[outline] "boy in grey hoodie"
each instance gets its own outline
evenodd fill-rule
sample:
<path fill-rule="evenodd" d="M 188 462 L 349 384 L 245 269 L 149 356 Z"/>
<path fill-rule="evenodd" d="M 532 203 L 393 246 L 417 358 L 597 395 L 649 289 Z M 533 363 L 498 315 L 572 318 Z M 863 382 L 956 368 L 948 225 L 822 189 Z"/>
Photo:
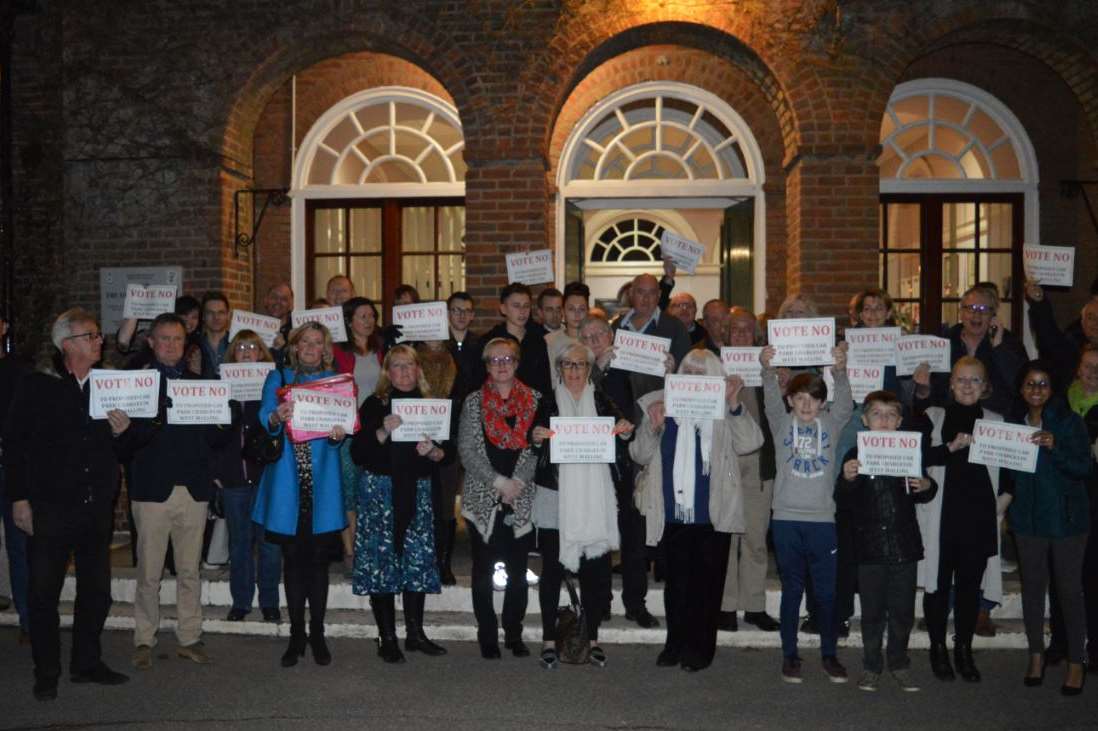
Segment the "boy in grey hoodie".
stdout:
<path fill-rule="evenodd" d="M 790 380 L 783 398 L 775 369 L 769 366 L 776 350 L 771 346 L 763 349 L 760 359 L 762 364 L 765 409 L 775 445 L 777 474 L 774 482 L 772 532 L 782 586 L 780 626 L 783 650 L 783 681 L 801 683 L 801 660 L 797 654 L 797 633 L 806 575 L 811 572 L 816 603 L 815 615 L 820 625 L 822 664 L 832 682 L 847 682 L 847 673 L 837 658 L 837 627 L 834 621 L 837 545 L 835 526 L 834 486 L 837 473 L 835 450 L 841 433 L 854 408 L 846 369 L 846 345 L 841 344 L 833 350 L 835 395 L 830 410 L 826 409 L 827 387 L 821 377 L 811 373 L 801 373 Z"/>

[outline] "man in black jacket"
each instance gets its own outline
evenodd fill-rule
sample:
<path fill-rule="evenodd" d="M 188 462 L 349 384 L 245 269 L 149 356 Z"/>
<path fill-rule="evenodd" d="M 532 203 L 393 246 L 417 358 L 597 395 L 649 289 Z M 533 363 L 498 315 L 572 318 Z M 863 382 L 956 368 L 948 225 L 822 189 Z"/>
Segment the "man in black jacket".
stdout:
<path fill-rule="evenodd" d="M 113 503 L 119 484 L 119 461 L 132 440 L 130 419 L 123 411 L 112 410 L 105 421 L 89 417 L 89 379 L 91 367 L 100 361 L 103 339 L 93 315 L 80 309 L 70 309 L 58 317 L 52 328 L 52 340 L 58 351 L 57 373 L 41 372 L 27 375 L 15 396 L 4 433 L 4 460 L 15 523 L 29 538 L 29 615 L 35 673 L 34 696 L 42 701 L 56 698 L 61 667 L 58 605 L 70 555 L 74 555 L 77 586 L 70 671 L 72 682 L 116 685 L 128 681 L 126 676 L 111 670 L 101 659 L 100 635 L 111 604 L 110 543 L 113 531 Z"/>
<path fill-rule="evenodd" d="M 520 343 L 520 361 L 516 376 L 525 384 L 543 394 L 552 394 L 552 386 L 547 348 L 543 328 L 533 328 L 534 323 L 529 323 L 532 304 L 531 291 L 527 285 L 519 283 L 512 283 L 501 289 L 499 309 L 504 321 L 485 333 L 481 341 L 481 353 L 484 346 L 496 337 L 510 338 Z"/>
<path fill-rule="evenodd" d="M 198 378 L 184 367 L 183 355 L 186 336 L 183 321 L 173 314 L 157 316 L 151 329 L 150 342 L 154 356 L 151 366 L 161 373 L 160 413 L 153 419 L 134 419 L 131 427 L 134 453 L 130 466 L 129 495 L 138 535 L 138 572 L 134 603 L 135 631 L 133 665 L 140 670 L 151 667 L 152 651 L 159 625 L 159 592 L 168 541 L 172 542 L 177 576 L 177 655 L 201 664 L 209 661 L 201 639 L 202 617 L 199 568 L 208 504 L 213 490 L 210 466 L 212 445 L 223 443 L 231 434 L 230 430 L 212 426 L 169 424 L 167 418 L 167 380 Z"/>

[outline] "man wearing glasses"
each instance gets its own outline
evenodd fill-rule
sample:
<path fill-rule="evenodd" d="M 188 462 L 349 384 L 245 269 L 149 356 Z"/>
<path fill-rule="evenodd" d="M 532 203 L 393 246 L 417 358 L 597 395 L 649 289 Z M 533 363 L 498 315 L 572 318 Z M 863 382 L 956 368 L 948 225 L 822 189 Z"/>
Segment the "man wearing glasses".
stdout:
<path fill-rule="evenodd" d="M 486 377 L 486 372 L 480 356 L 483 341 L 470 329 L 475 316 L 475 304 L 473 298 L 467 292 L 461 291 L 451 294 L 447 301 L 450 336 L 448 347 L 458 369 L 459 379 L 466 389 L 476 388 L 483 384 Z M 453 406 L 460 411 L 460 401 Z M 462 400 L 467 393 L 461 393 Z"/>
<path fill-rule="evenodd" d="M 34 696 L 41 701 L 56 699 L 61 666 L 58 604 L 71 553 L 74 557 L 78 593 L 75 608 L 69 669 L 72 682 L 119 685 L 129 678 L 110 669 L 101 658 L 100 635 L 111 604 L 110 543 L 113 531 L 113 504 L 119 484 L 119 461 L 131 447 L 130 418 L 121 410 L 111 410 L 106 420 L 92 420 L 89 415 L 89 371 L 100 362 L 103 338 L 93 315 L 81 309 L 70 309 L 59 316 L 52 326 L 56 371 L 28 374 L 15 397 L 4 434 L 4 461 L 15 525 L 29 536 L 29 603 L 31 643 L 35 669 Z"/>

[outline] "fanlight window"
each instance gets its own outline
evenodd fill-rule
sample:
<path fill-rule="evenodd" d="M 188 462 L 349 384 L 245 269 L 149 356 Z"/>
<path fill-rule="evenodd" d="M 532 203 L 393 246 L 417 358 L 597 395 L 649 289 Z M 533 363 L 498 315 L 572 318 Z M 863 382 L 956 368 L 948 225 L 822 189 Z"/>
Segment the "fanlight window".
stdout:
<path fill-rule="evenodd" d="M 466 166 L 463 155 L 464 141 L 460 126 L 444 109 L 433 108 L 427 100 L 377 98 L 348 111 L 333 123 L 316 147 L 316 152 L 306 176 L 308 185 L 358 185 L 372 183 L 454 183 L 465 181 Z"/>
<path fill-rule="evenodd" d="M 595 239 L 590 254 L 590 263 L 640 263 L 660 261 L 660 240 L 665 227 L 654 221 L 638 217 L 633 217 L 620 220 L 604 228 Z"/>
<path fill-rule="evenodd" d="M 1022 176 L 1019 152 L 1014 141 L 991 111 L 977 101 L 953 93 L 934 92 L 916 94 L 892 99 L 883 118 L 880 135 L 883 150 L 878 162 L 882 179 L 1020 180 Z"/>
<path fill-rule="evenodd" d="M 624 102 L 607 111 L 590 129 L 573 158 L 569 179 L 573 181 L 686 180 L 708 180 L 719 181 L 748 178 L 747 165 L 738 137 L 704 104 L 665 94 L 656 95 Z"/>

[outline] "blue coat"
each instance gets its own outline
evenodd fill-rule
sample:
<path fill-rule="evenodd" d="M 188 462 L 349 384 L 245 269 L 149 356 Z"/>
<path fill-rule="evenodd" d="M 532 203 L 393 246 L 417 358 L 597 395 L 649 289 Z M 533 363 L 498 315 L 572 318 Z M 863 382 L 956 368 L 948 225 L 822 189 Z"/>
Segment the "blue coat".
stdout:
<path fill-rule="evenodd" d="M 275 463 L 267 466 L 263 471 L 252 515 L 252 519 L 270 531 L 286 535 L 295 535 L 297 531 L 299 486 L 293 448 L 287 438 L 280 459 Z M 341 489 L 340 445 L 321 438 L 310 441 L 313 473 L 313 534 L 343 530 L 346 525 Z M 269 415 L 276 410 L 278 404 L 277 391 L 282 384 L 277 371 L 272 371 L 266 380 L 258 416 L 260 423 L 273 435 L 284 428 L 270 429 Z M 305 382 L 336 375 L 333 371 L 324 371 L 304 377 L 300 381 Z M 294 369 L 282 368 L 286 384 L 294 382 Z"/>

